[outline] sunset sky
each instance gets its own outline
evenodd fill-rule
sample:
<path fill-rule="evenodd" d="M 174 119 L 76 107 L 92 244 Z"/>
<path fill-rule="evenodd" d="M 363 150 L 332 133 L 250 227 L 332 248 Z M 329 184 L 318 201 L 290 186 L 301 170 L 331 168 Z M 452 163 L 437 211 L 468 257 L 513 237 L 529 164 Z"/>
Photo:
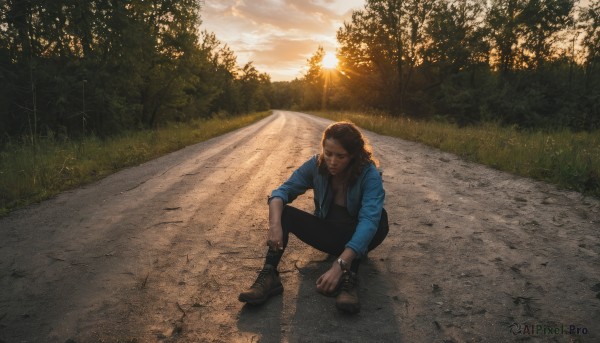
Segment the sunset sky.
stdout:
<path fill-rule="evenodd" d="M 235 52 L 240 66 L 251 60 L 258 70 L 270 74 L 272 81 L 287 81 L 301 76 L 306 67 L 308 58 L 322 45 L 326 51 L 334 51 L 336 47 L 336 32 L 350 16 L 352 9 L 364 8 L 364 0 L 206 0 L 202 12 L 202 28 L 215 33 L 220 41 L 226 44 Z"/>

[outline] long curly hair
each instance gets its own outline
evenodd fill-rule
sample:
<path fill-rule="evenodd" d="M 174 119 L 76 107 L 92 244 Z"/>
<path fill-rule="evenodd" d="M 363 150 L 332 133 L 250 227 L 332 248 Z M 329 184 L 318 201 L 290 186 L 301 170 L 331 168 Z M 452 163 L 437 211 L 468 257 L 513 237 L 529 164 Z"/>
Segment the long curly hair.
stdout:
<path fill-rule="evenodd" d="M 367 139 L 361 132 L 356 125 L 350 122 L 343 121 L 334 123 L 328 126 L 323 133 L 321 143 L 322 149 L 326 139 L 335 139 L 351 156 L 351 160 L 347 167 L 349 170 L 349 184 L 353 184 L 359 177 L 364 167 L 372 163 L 376 166 L 380 165 L 374 157 L 372 149 Z M 318 158 L 318 166 L 320 174 L 325 175 L 329 174 L 324 158 L 324 154 L 322 152 Z"/>

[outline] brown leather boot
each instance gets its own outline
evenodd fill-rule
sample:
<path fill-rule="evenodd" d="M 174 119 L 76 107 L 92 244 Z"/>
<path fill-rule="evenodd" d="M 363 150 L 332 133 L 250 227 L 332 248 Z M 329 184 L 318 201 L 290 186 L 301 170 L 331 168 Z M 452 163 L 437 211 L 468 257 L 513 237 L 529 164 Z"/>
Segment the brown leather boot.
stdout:
<path fill-rule="evenodd" d="M 258 305 L 263 303 L 271 296 L 283 293 L 283 286 L 276 268 L 267 264 L 262 269 L 253 285 L 246 291 L 241 293 L 238 298 L 240 302 L 245 302 L 252 305 Z"/>
<path fill-rule="evenodd" d="M 353 272 L 349 271 L 345 271 L 342 276 L 340 283 L 340 292 L 336 298 L 336 307 L 340 310 L 349 313 L 354 314 L 360 312 L 360 305 L 358 295 L 358 285 L 359 287 L 358 276 Z"/>

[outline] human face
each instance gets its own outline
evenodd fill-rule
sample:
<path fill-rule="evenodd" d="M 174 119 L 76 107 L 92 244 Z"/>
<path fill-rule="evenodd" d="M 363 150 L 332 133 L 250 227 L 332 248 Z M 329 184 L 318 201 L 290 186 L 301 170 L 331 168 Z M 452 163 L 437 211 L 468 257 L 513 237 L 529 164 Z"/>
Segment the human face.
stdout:
<path fill-rule="evenodd" d="M 324 141 L 323 148 L 324 160 L 329 171 L 333 176 L 343 173 L 346 169 L 351 160 L 350 154 L 344 149 L 342 145 L 332 138 L 329 138 Z"/>

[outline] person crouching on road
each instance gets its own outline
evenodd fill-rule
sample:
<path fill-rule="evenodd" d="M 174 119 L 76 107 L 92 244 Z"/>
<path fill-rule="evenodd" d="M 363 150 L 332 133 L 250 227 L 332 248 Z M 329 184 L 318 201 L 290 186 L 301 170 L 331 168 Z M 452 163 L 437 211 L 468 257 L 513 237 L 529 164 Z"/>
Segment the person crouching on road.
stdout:
<path fill-rule="evenodd" d="M 277 268 L 288 242 L 289 232 L 293 234 L 306 244 L 331 255 L 337 256 L 336 260 L 328 270 L 316 280 L 316 289 L 326 295 L 336 295 L 336 306 L 339 310 L 355 314 L 360 311 L 357 273 L 361 259 L 370 251 L 382 243 L 389 230 L 387 214 L 383 207 L 385 194 L 380 173 L 377 168 L 378 163 L 372 155 L 372 151 L 366 139 L 354 124 L 346 122 L 337 122 L 327 127 L 322 136 L 321 153 L 313 156 L 294 172 L 289 179 L 271 193 L 268 201 L 269 215 L 268 250 L 264 266 L 253 285 L 239 296 L 239 301 L 254 305 L 263 304 L 269 297 L 283 293 L 283 288 Z M 310 214 L 288 205 L 301 194 L 305 193 L 309 188 L 314 190 L 315 214 Z"/>

